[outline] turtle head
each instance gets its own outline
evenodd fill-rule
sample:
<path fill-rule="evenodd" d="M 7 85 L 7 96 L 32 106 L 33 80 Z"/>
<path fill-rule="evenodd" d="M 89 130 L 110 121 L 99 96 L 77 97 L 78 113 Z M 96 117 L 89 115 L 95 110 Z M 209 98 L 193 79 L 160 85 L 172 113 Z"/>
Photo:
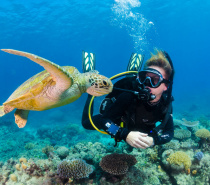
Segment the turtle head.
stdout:
<path fill-rule="evenodd" d="M 86 92 L 91 95 L 96 96 L 100 96 L 111 93 L 113 88 L 113 85 L 110 79 L 102 75 L 100 75 L 94 72 L 89 72 L 89 75 L 86 77 L 88 81 L 86 83 Z"/>

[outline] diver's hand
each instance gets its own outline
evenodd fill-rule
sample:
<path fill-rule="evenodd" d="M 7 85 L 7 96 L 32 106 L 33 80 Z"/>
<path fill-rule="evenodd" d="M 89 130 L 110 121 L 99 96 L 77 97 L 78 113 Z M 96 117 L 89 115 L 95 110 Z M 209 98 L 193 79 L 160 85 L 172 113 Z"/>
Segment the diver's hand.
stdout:
<path fill-rule="evenodd" d="M 151 146 L 152 145 L 151 142 L 149 138 L 152 138 L 147 136 L 149 135 L 147 134 L 136 131 L 131 131 L 128 135 L 126 139 L 126 142 L 133 147 L 138 148 L 146 149 L 146 148 Z M 153 141 L 152 142 L 153 144 Z"/>
<path fill-rule="evenodd" d="M 149 147 L 154 145 L 154 141 L 153 137 L 147 136 L 146 138 L 149 143 Z"/>

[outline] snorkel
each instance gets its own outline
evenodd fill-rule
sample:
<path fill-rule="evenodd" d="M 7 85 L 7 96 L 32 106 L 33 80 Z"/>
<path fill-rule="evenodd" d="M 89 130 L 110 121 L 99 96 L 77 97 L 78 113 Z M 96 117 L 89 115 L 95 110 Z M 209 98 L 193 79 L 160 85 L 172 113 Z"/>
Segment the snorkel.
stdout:
<path fill-rule="evenodd" d="M 150 89 L 149 88 L 145 88 L 145 86 L 143 85 L 141 85 L 142 87 L 139 86 L 138 96 L 138 100 L 139 99 L 143 101 L 147 101 L 147 102 L 155 99 L 157 97 L 153 94 L 152 94 Z"/>

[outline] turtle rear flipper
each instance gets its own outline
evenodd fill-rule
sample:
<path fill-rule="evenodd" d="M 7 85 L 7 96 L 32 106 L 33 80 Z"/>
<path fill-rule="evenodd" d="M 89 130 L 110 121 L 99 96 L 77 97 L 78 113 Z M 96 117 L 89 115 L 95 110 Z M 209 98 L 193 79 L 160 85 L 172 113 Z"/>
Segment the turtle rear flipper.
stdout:
<path fill-rule="evenodd" d="M 26 125 L 29 112 L 29 110 L 26 110 L 18 109 L 16 110 L 14 116 L 15 114 L 15 122 L 18 126 L 20 128 L 26 127 L 24 126 Z"/>
<path fill-rule="evenodd" d="M 4 110 L 4 106 L 0 106 L 0 117 L 4 116 L 5 114 Z"/>
<path fill-rule="evenodd" d="M 14 110 L 15 108 L 9 105 L 2 105 L 4 106 L 0 106 L 0 117 L 1 117 L 10 112 Z"/>

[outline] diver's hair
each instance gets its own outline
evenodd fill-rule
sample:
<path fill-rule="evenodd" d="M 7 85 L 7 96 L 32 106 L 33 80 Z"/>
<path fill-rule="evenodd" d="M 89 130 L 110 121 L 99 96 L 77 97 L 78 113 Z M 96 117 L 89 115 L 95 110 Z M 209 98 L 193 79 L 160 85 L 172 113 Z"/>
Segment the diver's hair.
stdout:
<path fill-rule="evenodd" d="M 152 66 L 156 66 L 164 69 L 164 70 L 166 74 L 166 78 L 169 79 L 170 79 L 170 77 L 172 73 L 172 68 L 169 62 L 165 56 L 163 52 L 156 49 L 157 54 L 155 54 L 155 55 L 151 53 L 151 58 L 147 60 L 144 66 L 144 69 L 149 67 Z"/>

